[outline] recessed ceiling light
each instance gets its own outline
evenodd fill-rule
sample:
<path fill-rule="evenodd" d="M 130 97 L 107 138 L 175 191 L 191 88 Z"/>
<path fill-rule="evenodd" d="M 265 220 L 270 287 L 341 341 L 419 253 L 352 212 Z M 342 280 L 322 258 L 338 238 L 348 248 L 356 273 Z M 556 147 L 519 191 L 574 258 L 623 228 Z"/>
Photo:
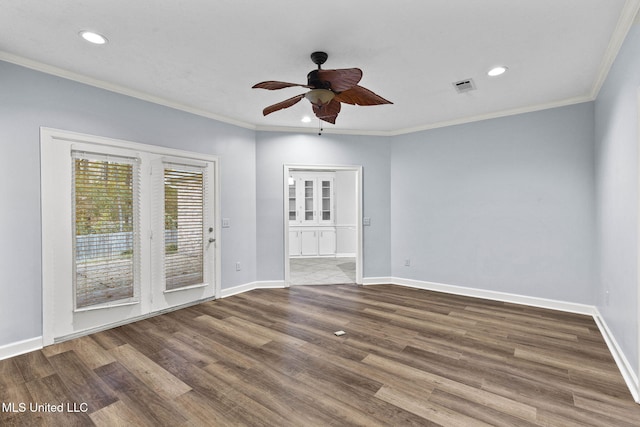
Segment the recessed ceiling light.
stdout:
<path fill-rule="evenodd" d="M 498 76 L 503 74 L 509 69 L 505 66 L 497 66 L 488 71 L 488 73 L 487 74 L 492 77 Z"/>
<path fill-rule="evenodd" d="M 304 123 L 308 123 L 311 122 L 311 118 L 309 116 L 305 116 L 300 120 Z"/>
<path fill-rule="evenodd" d="M 91 43 L 102 45 L 100 44 L 105 44 L 107 41 L 106 37 L 105 37 L 100 34 L 90 31 L 86 30 L 82 30 L 79 34 L 83 39 Z"/>

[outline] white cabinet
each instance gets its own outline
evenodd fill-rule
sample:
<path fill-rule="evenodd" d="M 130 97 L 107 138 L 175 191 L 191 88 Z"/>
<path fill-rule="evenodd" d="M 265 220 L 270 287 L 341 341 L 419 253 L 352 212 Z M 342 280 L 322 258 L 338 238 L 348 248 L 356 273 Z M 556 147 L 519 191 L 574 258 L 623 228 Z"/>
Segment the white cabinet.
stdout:
<path fill-rule="evenodd" d="M 336 229 L 327 229 L 319 231 L 318 242 L 318 255 L 336 255 Z"/>
<path fill-rule="evenodd" d="M 289 234 L 289 255 L 292 256 L 299 256 L 301 253 L 301 240 L 299 235 L 300 231 L 291 231 L 290 229 Z"/>
<path fill-rule="evenodd" d="M 328 256 L 336 254 L 336 242 L 334 188 L 335 172 L 293 172 L 289 180 L 288 199 L 287 205 L 289 224 L 289 256 Z"/>
<path fill-rule="evenodd" d="M 334 215 L 334 173 L 320 172 L 316 173 L 300 172 L 293 172 L 289 183 L 288 200 L 288 216 L 290 225 L 331 225 L 335 223 Z"/>
<path fill-rule="evenodd" d="M 289 255 L 294 257 L 297 256 L 328 256 L 336 254 L 336 231 L 335 227 L 296 227 L 289 230 Z"/>
<path fill-rule="evenodd" d="M 300 255 L 305 256 L 313 256 L 318 255 L 318 232 L 313 230 L 304 230 L 300 232 Z"/>

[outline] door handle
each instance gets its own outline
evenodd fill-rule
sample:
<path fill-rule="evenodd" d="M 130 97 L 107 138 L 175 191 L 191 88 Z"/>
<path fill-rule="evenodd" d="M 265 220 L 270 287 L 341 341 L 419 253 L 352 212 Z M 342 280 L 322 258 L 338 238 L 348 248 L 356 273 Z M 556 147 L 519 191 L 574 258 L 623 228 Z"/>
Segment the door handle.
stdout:
<path fill-rule="evenodd" d="M 209 238 L 208 241 L 209 243 L 213 243 L 217 240 L 214 238 Z"/>

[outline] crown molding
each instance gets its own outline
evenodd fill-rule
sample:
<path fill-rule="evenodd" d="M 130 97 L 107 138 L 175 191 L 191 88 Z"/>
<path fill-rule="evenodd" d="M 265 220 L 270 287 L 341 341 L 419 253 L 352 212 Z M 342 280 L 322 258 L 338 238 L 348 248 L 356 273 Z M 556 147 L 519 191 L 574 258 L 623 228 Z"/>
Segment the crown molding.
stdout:
<path fill-rule="evenodd" d="M 586 95 L 547 103 L 505 110 L 474 116 L 465 117 L 453 120 L 437 122 L 420 126 L 400 129 L 398 130 L 376 131 L 350 130 L 326 128 L 322 130 L 323 134 L 358 135 L 365 136 L 385 136 L 389 137 L 415 133 L 428 130 L 470 123 L 538 111 L 578 104 L 592 101 L 595 99 L 590 96 Z M 274 132 L 305 133 L 318 133 L 318 129 L 301 127 L 267 126 L 256 126 L 255 131 Z"/>
<path fill-rule="evenodd" d="M 138 99 L 193 114 L 254 131 L 299 133 L 308 134 L 318 133 L 318 129 L 310 127 L 262 126 L 233 119 L 138 91 L 119 85 L 109 83 L 16 55 L 0 51 L 0 60 L 52 75 Z M 581 96 L 549 103 L 506 110 L 447 121 L 437 122 L 421 126 L 392 130 L 382 130 L 372 131 L 353 129 L 337 129 L 329 127 L 323 128 L 322 133 L 327 134 L 388 137 L 414 133 L 427 130 L 469 123 L 558 107 L 593 101 L 594 97 L 590 96 Z M 640 6 L 640 0 L 627 0 L 630 2 Z M 640 8 L 636 7 L 636 12 Z"/>
<path fill-rule="evenodd" d="M 595 100 L 620 49 L 631 27 L 640 20 L 640 0 L 627 0 L 623 8 L 600 65 L 597 77 L 590 94 L 547 103 L 499 111 L 475 116 L 469 116 L 457 119 L 437 122 L 424 125 L 393 130 L 374 130 L 323 128 L 323 134 L 389 137 L 414 133 L 429 130 L 532 112 L 587 102 Z M 48 74 L 60 77 L 145 101 L 182 111 L 228 124 L 255 131 L 312 134 L 320 132 L 317 128 L 307 127 L 269 126 L 258 125 L 234 119 L 139 91 L 123 86 L 106 82 L 6 52 L 0 51 L 0 60 L 8 62 Z"/>
<path fill-rule="evenodd" d="M 256 129 L 255 125 L 216 114 L 200 109 L 152 95 L 123 86 L 88 77 L 84 75 L 36 61 L 3 51 L 0 51 L 0 60 L 59 77 L 134 98 L 159 105 L 182 111 L 232 125 L 252 130 Z"/>
<path fill-rule="evenodd" d="M 629 31 L 633 25 L 639 22 L 640 0 L 628 0 L 626 1 L 608 45 L 600 64 L 599 71 L 591 91 L 591 95 L 592 101 L 596 99 L 603 84 L 620 50 Z"/>
<path fill-rule="evenodd" d="M 297 133 L 308 134 L 332 134 L 345 135 L 368 136 L 392 136 L 392 131 L 373 131 L 349 129 L 345 129 L 323 128 L 321 133 L 318 128 L 300 127 L 274 126 L 256 126 L 255 131 L 272 132 Z"/>
<path fill-rule="evenodd" d="M 427 130 L 452 126 L 504 117 L 538 111 L 561 107 L 588 102 L 593 101 L 592 96 L 580 96 L 562 100 L 541 104 L 505 110 L 474 116 L 470 116 L 458 119 L 433 123 L 422 126 L 407 128 L 389 132 L 389 136 L 396 136 L 414 133 Z"/>

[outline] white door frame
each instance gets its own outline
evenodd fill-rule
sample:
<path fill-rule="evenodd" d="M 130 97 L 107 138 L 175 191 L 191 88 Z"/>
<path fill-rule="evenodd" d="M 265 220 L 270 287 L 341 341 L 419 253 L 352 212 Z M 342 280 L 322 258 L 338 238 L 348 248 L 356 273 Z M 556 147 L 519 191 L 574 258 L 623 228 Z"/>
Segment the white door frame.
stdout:
<path fill-rule="evenodd" d="M 328 165 L 288 164 L 284 164 L 283 169 L 283 208 L 284 236 L 284 256 L 285 286 L 290 287 L 290 267 L 289 242 L 288 196 L 289 187 L 288 178 L 292 171 L 310 171 L 314 172 L 331 171 L 353 171 L 356 175 L 356 227 L 357 231 L 356 254 L 356 284 L 362 285 L 363 281 L 363 226 L 362 222 L 363 212 L 363 203 L 362 166 L 354 165 Z"/>
<path fill-rule="evenodd" d="M 638 351 L 637 370 L 637 376 L 640 377 L 640 216 L 636 220 L 638 225 L 637 232 L 638 251 L 636 260 L 637 280 L 637 320 L 636 324 L 637 330 L 637 347 Z M 638 154 L 637 163 L 639 172 L 638 173 L 638 187 L 640 190 L 640 87 L 637 90 L 637 101 L 636 105 L 637 111 L 636 113 L 637 117 L 637 127 L 638 131 L 637 135 L 638 141 L 637 140 Z M 637 382 L 636 396 L 635 394 L 636 403 L 640 403 L 640 384 Z M 637 204 L 639 214 L 640 212 L 640 191 L 639 191 Z"/>
<path fill-rule="evenodd" d="M 220 193 L 219 164 L 216 156 L 102 137 L 42 127 L 40 131 L 41 165 L 42 261 L 42 300 L 43 346 L 50 345 L 57 341 L 72 338 L 148 317 L 188 305 L 220 297 L 221 293 L 220 220 Z M 68 164 L 73 144 L 89 144 L 102 150 L 128 150 L 161 156 L 166 156 L 205 161 L 213 164 L 213 215 L 215 236 L 213 285 L 201 300 L 185 302 L 172 296 L 169 303 L 162 307 L 154 306 L 150 300 L 140 300 L 140 310 L 136 311 L 127 310 L 127 306 L 115 307 L 125 320 L 103 322 L 100 314 L 86 322 L 81 322 L 73 327 L 73 332 L 61 335 L 56 330 L 56 323 L 62 318 L 65 325 L 74 322 L 73 315 L 57 313 L 53 303 L 56 299 L 55 289 L 56 281 L 62 270 L 72 263 L 72 252 L 65 244 L 63 248 L 56 246 L 56 238 L 61 232 L 71 234 L 71 194 L 66 194 L 61 198 L 56 198 L 56 182 L 62 179 L 71 180 L 70 166 L 62 168 L 67 172 L 61 173 L 59 166 Z M 151 228 L 139 230 L 143 240 L 150 246 Z M 141 274 L 149 279 L 151 272 L 146 263 L 141 266 Z M 144 204 L 140 215 L 149 216 L 149 206 Z M 140 287 L 150 287 L 152 282 L 148 279 L 143 279 Z"/>

